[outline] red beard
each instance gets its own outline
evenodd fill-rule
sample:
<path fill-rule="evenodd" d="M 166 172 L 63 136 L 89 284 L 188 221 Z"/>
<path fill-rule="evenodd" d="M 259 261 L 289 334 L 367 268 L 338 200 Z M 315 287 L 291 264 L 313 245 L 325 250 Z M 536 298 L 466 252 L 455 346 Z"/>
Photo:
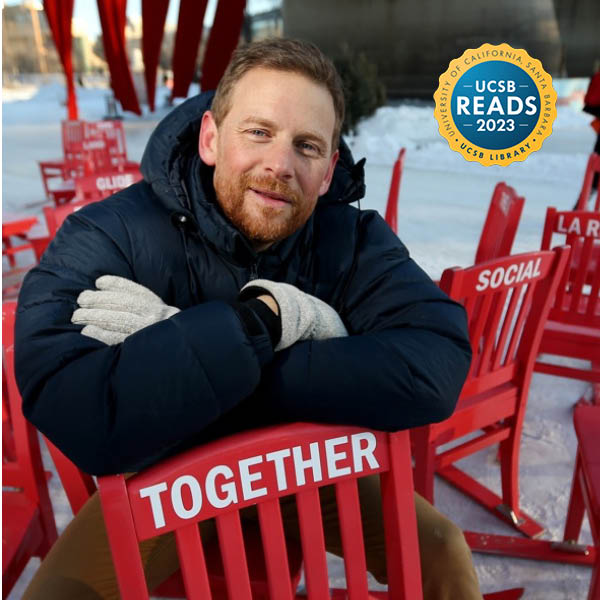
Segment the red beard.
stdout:
<path fill-rule="evenodd" d="M 255 244 L 269 244 L 286 238 L 299 229 L 308 219 L 314 208 L 314 203 L 307 203 L 303 196 L 294 190 L 287 184 L 267 176 L 253 176 L 244 173 L 236 180 L 223 174 L 216 167 L 214 177 L 214 185 L 218 202 L 226 216 L 239 231 Z M 285 198 L 287 202 L 279 206 L 270 206 L 262 204 L 254 195 L 253 189 L 271 193 Z"/>

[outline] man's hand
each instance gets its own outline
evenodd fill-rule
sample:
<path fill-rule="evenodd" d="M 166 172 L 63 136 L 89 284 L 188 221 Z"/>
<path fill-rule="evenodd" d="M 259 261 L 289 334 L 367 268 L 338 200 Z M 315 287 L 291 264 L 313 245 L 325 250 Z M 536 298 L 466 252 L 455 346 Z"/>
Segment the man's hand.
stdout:
<path fill-rule="evenodd" d="M 74 324 L 85 325 L 81 333 L 110 345 L 121 343 L 129 335 L 143 328 L 170 317 L 178 313 L 180 309 L 167 305 L 155 294 L 143 286 L 124 278 L 105 274 L 95 281 L 97 290 L 85 290 L 78 297 L 77 302 L 80 307 L 73 314 L 71 320 Z"/>
<path fill-rule="evenodd" d="M 348 336 L 347 331 L 338 313 L 329 305 L 317 298 L 301 291 L 293 285 L 259 279 L 251 281 L 242 288 L 240 296 L 241 301 L 250 296 L 255 296 L 264 301 L 273 308 L 264 295 L 253 293 L 261 290 L 269 292 L 276 302 L 281 318 L 282 334 L 279 342 L 275 349 L 277 351 L 288 347 L 300 340 L 313 339 L 318 340 Z"/>

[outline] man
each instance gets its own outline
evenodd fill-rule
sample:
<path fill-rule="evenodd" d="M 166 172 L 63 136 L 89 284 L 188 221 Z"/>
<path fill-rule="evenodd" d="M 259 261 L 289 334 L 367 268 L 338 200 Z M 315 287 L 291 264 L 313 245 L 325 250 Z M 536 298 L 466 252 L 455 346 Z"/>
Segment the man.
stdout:
<path fill-rule="evenodd" d="M 448 300 L 410 258 L 404 246 L 374 211 L 361 211 L 346 205 L 363 195 L 362 164 L 355 165 L 345 144 L 338 145 L 344 107 L 340 81 L 332 65 L 313 45 L 289 40 L 270 40 L 237 50 L 212 100 L 206 93 L 183 104 L 157 125 L 142 160 L 143 181 L 101 203 L 91 204 L 68 218 L 40 263 L 24 281 L 16 327 L 17 376 L 27 417 L 85 471 L 96 474 L 136 471 L 181 449 L 245 428 L 283 421 L 319 421 L 394 430 L 445 419 L 452 411 L 468 369 L 470 354 L 463 308 Z M 25 598 L 112 598 L 118 596 L 97 499 L 93 497 L 67 529 L 43 563 Z M 480 598 L 468 548 L 459 530 L 421 498 L 416 499 L 426 598 Z M 369 568 L 380 581 L 385 581 L 385 557 L 377 481 L 368 479 L 361 487 Z M 171 537 L 165 536 L 141 546 L 151 587 L 168 577 L 178 565 Z M 328 550 L 341 552 L 334 532 L 326 531 Z M 294 522 L 286 506 L 286 528 L 293 536 Z M 324 521 L 334 506 L 324 497 Z M 212 534 L 209 523 L 202 529 L 203 538 Z"/>

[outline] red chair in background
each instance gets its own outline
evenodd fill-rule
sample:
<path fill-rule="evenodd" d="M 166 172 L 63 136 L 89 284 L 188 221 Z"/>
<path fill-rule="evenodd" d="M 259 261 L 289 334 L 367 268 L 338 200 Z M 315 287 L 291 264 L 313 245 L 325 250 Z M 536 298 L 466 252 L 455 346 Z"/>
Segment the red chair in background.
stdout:
<path fill-rule="evenodd" d="M 99 486 L 105 522 L 123 600 L 148 598 L 137 542 L 170 531 L 175 533 L 187 598 L 211 598 L 211 593 L 198 522 L 215 517 L 227 589 L 230 598 L 251 598 L 251 591 L 239 510 L 247 506 L 257 505 L 268 584 L 269 597 L 282 600 L 295 598 L 295 588 L 291 580 L 279 503 L 279 497 L 295 495 L 298 511 L 308 598 L 330 598 L 324 538 L 318 488 L 335 484 L 349 595 L 353 598 L 368 598 L 367 575 L 358 495 L 357 478 L 375 474 L 381 476 L 389 584 L 389 598 L 422 599 L 421 582 L 408 432 L 389 434 L 348 427 L 305 424 L 293 424 L 238 434 L 183 453 L 125 480 L 122 476 L 99 477 Z M 218 492 L 213 493 L 214 475 L 221 472 Z M 224 499 L 223 476 L 229 489 L 228 501 Z M 308 464 L 302 456 L 318 457 Z"/>
<path fill-rule="evenodd" d="M 475 264 L 496 258 L 510 255 L 525 201 L 524 197 L 518 196 L 515 189 L 500 181 L 495 187 L 481 234 L 475 257 Z"/>
<path fill-rule="evenodd" d="M 25 241 L 27 232 L 37 223 L 37 218 L 33 216 L 15 216 L 5 215 L 2 222 L 2 255 L 7 257 L 9 267 L 15 267 L 16 263 L 14 255 L 19 252 L 27 250 L 32 250 L 31 244 L 27 242 L 16 246 L 12 243 L 12 238 L 16 238 Z"/>
<path fill-rule="evenodd" d="M 114 174 L 139 169 L 139 165 L 127 159 L 125 134 L 122 121 L 104 121 L 96 122 L 74 121 L 63 121 L 62 126 L 62 134 L 64 158 L 62 161 L 43 161 L 39 163 L 46 197 L 54 201 L 57 206 L 70 202 L 75 196 L 75 182 L 79 178 L 95 174 Z"/>
<path fill-rule="evenodd" d="M 385 220 L 393 231 L 397 234 L 397 218 L 399 194 L 406 150 L 405 148 L 401 148 L 393 167 L 385 215 Z"/>
<path fill-rule="evenodd" d="M 6 393 L 3 397 L 3 429 L 5 424 L 9 427 L 14 451 L 14 460 L 3 453 L 2 476 L 3 480 L 2 503 L 2 564 L 3 568 L 2 581 L 2 598 L 7 597 L 31 557 L 35 556 L 43 558 L 57 538 L 57 533 L 38 441 L 37 432 L 24 418 L 21 411 L 21 399 L 14 376 L 14 325 L 16 302 L 3 303 L 3 320 L 2 339 L 3 353 L 3 371 Z M 9 402 L 9 408 L 5 410 L 5 402 Z"/>
<path fill-rule="evenodd" d="M 570 260 L 561 281 L 545 327 L 539 350 L 540 353 L 589 360 L 591 364 L 591 370 L 552 364 L 538 360 L 535 365 L 535 370 L 543 373 L 579 379 L 592 382 L 595 388 L 595 401 L 600 404 L 600 213 L 588 211 L 576 211 L 560 212 L 550 207 L 547 211 L 541 247 L 544 250 L 550 248 L 554 234 L 566 236 L 566 241 L 572 248 Z"/>
<path fill-rule="evenodd" d="M 576 206 L 576 210 L 587 210 L 587 205 L 590 199 L 594 176 L 600 176 L 600 155 L 592 153 L 589 158 L 587 165 L 581 191 Z M 596 212 L 600 211 L 600 193 L 597 193 L 594 207 L 594 211 Z"/>
<path fill-rule="evenodd" d="M 101 200 L 139 181 L 143 178 L 137 166 L 135 169 L 128 168 L 116 173 L 104 173 L 79 178 L 75 180 L 75 200 L 88 202 Z"/>
<path fill-rule="evenodd" d="M 453 299 L 463 303 L 466 309 L 473 357 L 469 374 L 463 388 L 454 414 L 445 421 L 411 430 L 415 463 L 415 489 L 432 503 L 434 499 L 434 473 L 438 474 L 493 513 L 526 535 L 533 537 L 542 533 L 545 529 L 520 509 L 518 471 L 521 433 L 532 372 L 545 321 L 569 255 L 569 247 L 562 247 L 552 251 L 534 252 L 496 259 L 465 269 L 447 269 L 443 274 L 440 287 Z M 502 497 L 497 495 L 452 463 L 495 443 L 500 443 L 500 457 Z M 476 432 L 480 434 L 438 454 L 438 447 Z"/>

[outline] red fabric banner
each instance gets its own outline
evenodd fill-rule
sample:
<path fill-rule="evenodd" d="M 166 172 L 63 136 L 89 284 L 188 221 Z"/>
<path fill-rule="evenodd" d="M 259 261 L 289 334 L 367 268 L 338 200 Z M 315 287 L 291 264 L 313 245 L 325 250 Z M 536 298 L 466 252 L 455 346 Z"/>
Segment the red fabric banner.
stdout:
<path fill-rule="evenodd" d="M 235 49 L 238 45 L 244 16 L 246 0 L 219 0 L 216 13 L 204 57 L 201 82 L 201 90 L 215 89 L 227 66 Z"/>
<path fill-rule="evenodd" d="M 193 79 L 200 40 L 202 36 L 204 16 L 208 0 L 180 0 L 178 23 L 173 58 L 173 73 L 174 77 L 172 97 L 187 97 L 189 86 Z"/>
<path fill-rule="evenodd" d="M 154 112 L 155 106 L 156 76 L 164 30 L 164 27 L 169 4 L 169 0 L 142 0 L 142 25 L 143 29 L 142 46 L 142 51 L 145 69 L 145 78 L 149 109 Z"/>
<path fill-rule="evenodd" d="M 104 50 L 111 77 L 111 85 L 116 98 L 121 104 L 123 109 L 142 115 L 133 82 L 127 57 L 125 35 L 126 13 L 126 0 L 97 0 L 103 38 Z"/>
<path fill-rule="evenodd" d="M 44 0 L 43 5 L 48 22 L 63 68 L 66 77 L 67 89 L 67 98 L 68 120 L 78 120 L 78 113 L 75 90 L 73 79 L 73 68 L 71 52 L 72 47 L 71 24 L 74 0 Z"/>

